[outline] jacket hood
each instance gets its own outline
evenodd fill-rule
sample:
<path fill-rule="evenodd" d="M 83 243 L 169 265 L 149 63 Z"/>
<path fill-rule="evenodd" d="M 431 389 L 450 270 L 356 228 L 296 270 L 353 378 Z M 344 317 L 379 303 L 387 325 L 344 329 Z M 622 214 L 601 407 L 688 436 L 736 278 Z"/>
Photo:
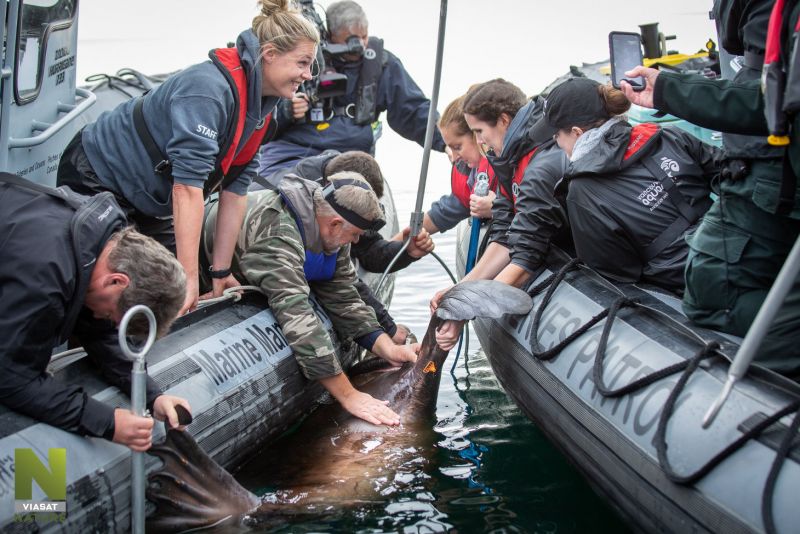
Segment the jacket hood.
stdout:
<path fill-rule="evenodd" d="M 636 130 L 626 121 L 612 119 L 599 128 L 596 134 L 585 140 L 582 147 L 577 145 L 566 173 L 569 178 L 585 175 L 598 175 L 613 174 L 629 166 L 651 151 L 653 144 L 660 135 L 660 128 L 651 124 L 641 124 Z"/>
<path fill-rule="evenodd" d="M 261 48 L 257 37 L 252 30 L 245 30 L 237 38 L 236 47 L 247 76 L 248 86 L 248 106 L 247 115 L 250 120 L 260 121 L 273 110 L 281 97 L 273 96 L 266 97 L 262 96 L 262 73 Z M 261 105 L 255 105 L 257 101 Z"/>
<path fill-rule="evenodd" d="M 125 215 L 110 192 L 103 192 L 91 197 L 87 197 L 76 211 L 71 222 L 71 233 L 73 250 L 76 260 L 76 264 L 79 269 L 75 293 L 71 302 L 65 314 L 65 318 L 60 336 L 62 341 L 67 339 L 74 326 L 82 307 L 87 289 L 98 258 L 113 233 L 124 228 L 127 223 Z M 70 191 L 67 195 L 72 195 L 72 198 L 80 199 L 84 197 Z"/>
<path fill-rule="evenodd" d="M 318 183 L 304 179 L 296 175 L 290 174 L 283 178 L 277 188 L 287 207 L 294 217 L 302 236 L 306 250 L 316 254 L 324 252 L 314 208 L 313 195 L 315 190 L 321 187 Z"/>
<path fill-rule="evenodd" d="M 499 178 L 504 181 L 509 180 L 518 161 L 537 146 L 552 142 L 552 138 L 542 139 L 537 140 L 533 138 L 534 127 L 543 116 L 544 100 L 537 96 L 520 109 L 512 120 L 504 137 L 503 150 L 501 154 L 487 157 Z"/>

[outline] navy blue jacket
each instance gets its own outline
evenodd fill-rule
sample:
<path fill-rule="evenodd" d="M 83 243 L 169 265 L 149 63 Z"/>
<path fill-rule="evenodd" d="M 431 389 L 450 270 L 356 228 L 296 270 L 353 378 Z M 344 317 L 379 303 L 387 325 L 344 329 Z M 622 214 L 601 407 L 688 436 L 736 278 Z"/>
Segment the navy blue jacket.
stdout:
<path fill-rule="evenodd" d="M 220 145 L 220 136 L 225 135 L 235 105 L 234 96 L 223 73 L 210 60 L 188 68 L 172 76 L 144 97 L 143 110 L 146 124 L 157 146 L 172 164 L 173 183 L 201 188 L 214 168 Z M 82 144 L 91 165 L 103 185 L 132 204 L 138 211 L 148 216 L 161 217 L 172 215 L 172 181 L 156 175 L 151 161 L 134 127 L 133 114 L 135 98 L 101 115 L 96 122 L 87 126 L 82 132 Z M 250 29 L 241 33 L 236 43 L 242 63 L 247 72 L 248 88 L 248 108 L 239 150 L 262 120 L 272 111 L 279 99 L 275 97 L 262 98 L 260 49 L 257 37 Z M 256 158 L 226 190 L 243 196 L 257 169 L 258 162 Z"/>
<path fill-rule="evenodd" d="M 318 124 L 293 122 L 278 134 L 277 138 L 262 149 L 259 175 L 266 176 L 283 167 L 289 166 L 296 160 L 315 155 L 329 148 L 341 152 L 357 150 L 374 154 L 374 138 L 371 125 L 356 125 L 350 117 L 336 116 L 328 122 L 328 128 L 318 128 Z M 387 59 L 378 84 L 377 113 L 386 111 L 388 124 L 396 132 L 405 138 L 424 145 L 430 101 L 407 72 L 398 58 L 386 50 Z M 334 98 L 334 105 L 343 107 L 355 102 L 361 65 L 361 61 L 336 63 L 334 68 L 348 76 L 347 94 Z M 432 148 L 444 152 L 445 144 L 439 132 L 435 128 Z M 285 124 L 292 121 L 291 117 L 285 114 L 284 106 L 279 106 L 278 124 Z"/>

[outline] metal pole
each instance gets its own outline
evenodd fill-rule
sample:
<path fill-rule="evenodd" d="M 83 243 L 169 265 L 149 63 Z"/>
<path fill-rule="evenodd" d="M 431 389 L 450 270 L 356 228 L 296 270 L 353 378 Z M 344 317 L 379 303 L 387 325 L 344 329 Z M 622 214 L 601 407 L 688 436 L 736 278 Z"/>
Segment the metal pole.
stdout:
<path fill-rule="evenodd" d="M 133 361 L 131 389 L 131 406 L 133 414 L 142 417 L 146 417 L 146 381 L 145 356 L 152 346 L 155 340 L 157 329 L 156 320 L 153 313 L 147 306 L 138 305 L 129 309 L 122 318 L 118 333 L 118 339 L 121 350 L 125 356 Z M 135 534 L 144 534 L 145 528 L 145 457 L 143 452 L 132 452 L 131 473 L 131 531 Z M 142 349 L 138 352 L 132 351 L 127 341 L 127 330 L 129 322 L 138 313 L 142 313 L 146 316 L 149 326 L 148 337 Z"/>
<path fill-rule="evenodd" d="M 706 428 L 711 425 L 730 394 L 736 382 L 740 380 L 745 375 L 778 311 L 795 282 L 800 271 L 800 236 L 798 236 L 774 283 L 761 306 L 738 351 L 729 369 L 727 380 L 719 396 L 709 409 L 704 418 L 702 427 Z"/>
<path fill-rule="evenodd" d="M 439 90 L 440 86 L 447 10 L 447 0 L 441 0 L 434 82 L 427 122 L 422 162 L 416 200 L 415 209 L 410 218 L 410 233 L 403 247 L 395 257 L 382 275 L 374 292 L 378 294 L 388 276 L 390 269 L 396 262 L 400 255 L 404 252 L 411 240 L 417 236 L 422 228 L 424 217 L 422 210 L 432 143 L 436 119 Z"/>
<path fill-rule="evenodd" d="M 435 71 L 434 83 L 428 117 L 422 163 L 414 213 L 412 213 L 410 224 L 411 230 L 409 238 L 416 236 L 422 227 L 423 218 L 422 207 L 426 184 L 429 161 L 436 119 L 439 92 L 440 86 L 447 11 L 447 0 L 441 0 Z"/>

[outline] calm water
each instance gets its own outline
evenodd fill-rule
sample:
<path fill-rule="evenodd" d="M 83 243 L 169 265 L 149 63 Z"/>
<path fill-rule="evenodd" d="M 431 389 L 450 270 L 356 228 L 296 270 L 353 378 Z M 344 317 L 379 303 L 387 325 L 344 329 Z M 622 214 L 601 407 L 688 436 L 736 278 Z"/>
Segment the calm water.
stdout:
<path fill-rule="evenodd" d="M 433 433 L 420 440 L 414 451 L 406 451 L 395 478 L 381 482 L 385 497 L 369 504 L 322 511 L 276 528 L 283 531 L 391 531 L 430 532 L 454 529 L 463 532 L 572 532 L 625 531 L 625 526 L 530 421 L 525 418 L 498 385 L 474 335 L 466 358 L 462 355 L 453 374 L 443 376 Z M 607 58 L 607 35 L 610 30 L 637 31 L 637 24 L 660 21 L 663 32 L 679 36 L 669 47 L 690 52 L 702 47 L 715 31 L 707 16 L 712 0 L 643 0 L 606 9 L 592 0 L 573 0 L 565 10 L 565 3 L 495 0 L 487 10 L 487 2 L 463 0 L 449 3 L 448 24 L 439 110 L 475 82 L 502 76 L 518 85 L 528 94 L 535 94 L 571 65 Z M 133 67 L 148 73 L 168 72 L 205 59 L 208 50 L 233 40 L 255 15 L 255 0 L 228 0 L 223 7 L 215 0 L 140 0 L 134 9 L 124 0 L 81 0 L 78 80 L 97 72 L 113 72 L 122 67 Z M 432 86 L 439 3 L 435 0 L 403 0 L 402 6 L 383 0 L 359 0 L 370 18 L 370 33 L 385 38 L 386 48 L 395 53 L 427 94 Z M 398 275 L 391 313 L 421 336 L 428 324 L 427 302 L 434 292 L 450 284 L 445 273 L 433 259 L 424 259 Z M 405 225 L 415 202 L 422 150 L 415 144 L 401 139 L 384 125 L 385 134 L 378 146 L 377 157 L 393 189 L 401 226 Z M 424 207 L 449 189 L 449 164 L 443 155 L 432 155 Z M 250 468 L 249 487 L 267 495 L 276 490 L 265 466 L 262 478 Z M 437 238 L 437 252 L 452 266 L 455 252 L 454 231 Z M 261 456 L 268 465 L 274 451 L 264 451 Z M 452 354 L 445 367 L 449 370 L 454 358 Z"/>

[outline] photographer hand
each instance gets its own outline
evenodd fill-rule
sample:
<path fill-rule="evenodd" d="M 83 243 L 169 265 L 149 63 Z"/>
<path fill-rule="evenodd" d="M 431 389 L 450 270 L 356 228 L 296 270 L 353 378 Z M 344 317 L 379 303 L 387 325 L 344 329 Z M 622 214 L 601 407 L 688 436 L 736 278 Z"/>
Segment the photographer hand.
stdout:
<path fill-rule="evenodd" d="M 293 118 L 297 120 L 303 118 L 308 111 L 310 107 L 308 97 L 303 93 L 296 93 L 292 99 L 292 108 Z"/>

